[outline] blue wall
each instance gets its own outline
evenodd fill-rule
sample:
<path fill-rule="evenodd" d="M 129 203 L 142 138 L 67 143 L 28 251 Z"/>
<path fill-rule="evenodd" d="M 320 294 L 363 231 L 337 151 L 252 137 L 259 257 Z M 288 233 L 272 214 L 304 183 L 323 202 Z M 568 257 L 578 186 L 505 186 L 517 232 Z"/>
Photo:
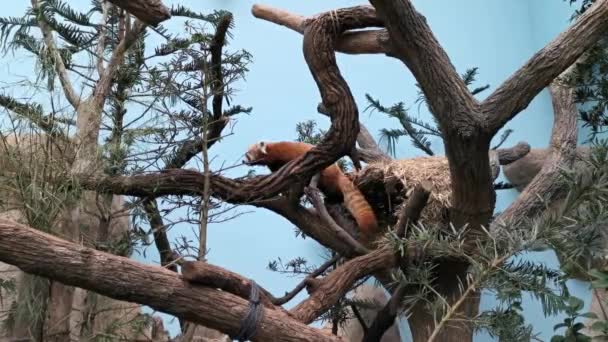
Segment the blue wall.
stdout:
<path fill-rule="evenodd" d="M 301 36 L 285 28 L 255 19 L 250 13 L 253 0 L 164 0 L 169 4 L 183 4 L 200 11 L 222 8 L 234 12 L 236 23 L 231 48 L 244 48 L 253 54 L 254 62 L 245 82 L 240 83 L 236 103 L 254 107 L 253 115 L 239 117 L 235 133 L 212 150 L 218 161 L 232 163 L 240 160 L 248 145 L 259 140 L 289 140 L 295 137 L 295 123 L 310 119 L 318 120 L 325 128 L 329 121 L 316 113 L 319 94 L 302 56 Z M 485 97 L 539 49 L 567 26 L 572 9 L 562 0 L 463 0 L 459 1 L 417 0 L 415 4 L 424 15 L 460 73 L 471 67 L 479 67 L 479 85 L 489 83 L 492 87 L 479 97 Z M 291 289 L 298 281 L 266 270 L 267 262 L 278 257 L 287 260 L 300 255 L 314 263 L 319 262 L 321 250 L 315 242 L 295 238 L 293 226 L 284 219 L 266 211 L 243 208 L 253 212 L 220 225 L 212 225 L 209 232 L 210 262 L 250 277 L 275 294 Z M 338 62 L 362 110 L 367 106 L 364 96 L 367 92 L 389 105 L 400 100 L 412 105 L 412 113 L 417 113 L 415 79 L 399 61 L 382 56 L 351 56 L 339 55 Z M 545 147 L 549 140 L 552 118 L 550 99 L 546 90 L 534 100 L 527 110 L 507 125 L 514 132 L 507 144 L 512 145 L 521 140 L 529 142 L 533 147 Z M 361 1 L 336 0 L 331 2 L 319 0 L 297 1 L 267 0 L 266 4 L 285 8 L 296 13 L 307 15 L 334 8 L 361 4 Z M 526 302 L 526 319 L 534 324 L 535 331 L 542 332 L 541 338 L 548 339 L 552 333 L 552 327 L 559 319 L 555 317 L 544 318 L 538 303 Z M 16 72 L 29 76 L 31 69 L 16 57 L 7 56 L 0 71 L 4 80 L 13 79 Z M 381 128 L 395 127 L 395 122 L 376 114 L 361 113 L 361 119 L 375 136 Z M 401 159 L 422 154 L 403 139 L 396 152 Z M 497 211 L 503 210 L 517 195 L 514 191 L 501 191 L 498 196 Z M 25 5 L 10 2 L 5 5 L 11 15 L 21 15 Z M 587 299 L 586 284 L 572 282 L 573 292 Z M 555 266 L 555 258 L 550 252 L 530 256 Z M 228 171 L 228 175 L 244 175 L 248 170 L 245 166 Z M 494 300 L 486 295 L 481 305 L 491 309 Z M 158 255 L 150 248 L 146 261 L 158 261 Z M 433 121 L 425 108 L 421 108 L 420 119 Z M 439 153 L 443 151 L 440 141 L 433 140 L 433 149 Z M 190 228 L 172 231 L 174 237 L 189 233 Z M 476 341 L 490 341 L 486 335 L 480 335 Z M 173 333 L 179 327 L 174 320 L 170 325 Z M 78 0 L 71 3 L 88 4 L 89 0 Z"/>

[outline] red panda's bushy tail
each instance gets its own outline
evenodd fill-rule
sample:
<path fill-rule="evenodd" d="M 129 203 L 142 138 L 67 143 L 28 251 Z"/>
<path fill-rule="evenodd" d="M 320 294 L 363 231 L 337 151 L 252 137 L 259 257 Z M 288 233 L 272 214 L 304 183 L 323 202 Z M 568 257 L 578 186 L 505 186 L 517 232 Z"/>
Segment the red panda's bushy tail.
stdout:
<path fill-rule="evenodd" d="M 375 214 L 373 210 L 364 196 L 351 180 L 344 176 L 339 179 L 339 186 L 344 198 L 344 205 L 351 214 L 359 226 L 360 234 L 359 240 L 363 242 L 372 242 L 380 232 Z"/>

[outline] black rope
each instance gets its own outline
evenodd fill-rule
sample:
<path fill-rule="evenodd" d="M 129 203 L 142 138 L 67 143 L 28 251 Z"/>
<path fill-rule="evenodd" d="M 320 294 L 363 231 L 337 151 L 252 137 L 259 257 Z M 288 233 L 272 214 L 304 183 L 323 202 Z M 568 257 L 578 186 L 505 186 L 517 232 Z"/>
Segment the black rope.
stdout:
<path fill-rule="evenodd" d="M 250 340 L 256 333 L 258 325 L 263 315 L 263 307 L 260 301 L 260 289 L 254 280 L 250 280 L 250 288 L 249 308 L 247 314 L 241 322 L 241 325 L 237 336 L 233 338 L 241 342 Z"/>

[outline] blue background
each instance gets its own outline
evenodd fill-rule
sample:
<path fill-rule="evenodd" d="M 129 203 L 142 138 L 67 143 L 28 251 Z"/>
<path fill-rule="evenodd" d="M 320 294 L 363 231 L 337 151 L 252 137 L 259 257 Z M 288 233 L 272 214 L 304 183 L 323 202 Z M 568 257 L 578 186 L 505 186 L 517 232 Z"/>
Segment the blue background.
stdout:
<path fill-rule="evenodd" d="M 235 133 L 213 148 L 210 154 L 219 162 L 234 163 L 240 161 L 248 145 L 260 140 L 294 140 L 296 123 L 311 119 L 317 120 L 324 129 L 330 124 L 326 118 L 316 113 L 319 94 L 302 56 L 301 35 L 282 27 L 256 19 L 251 15 L 252 0 L 165 0 L 166 5 L 182 4 L 198 11 L 225 9 L 234 13 L 236 24 L 229 50 L 244 49 L 252 53 L 254 59 L 245 81 L 239 83 L 234 102 L 255 108 L 252 115 L 239 117 L 235 127 Z M 486 96 L 536 52 L 567 27 L 574 8 L 560 0 L 463 0 L 459 1 L 435 0 L 413 0 L 419 11 L 425 15 L 436 36 L 447 52 L 459 73 L 475 66 L 479 67 L 478 85 L 489 83 L 491 88 L 479 96 Z M 322 252 L 314 241 L 295 238 L 294 227 L 286 220 L 267 211 L 244 207 L 247 214 L 225 223 L 209 226 L 208 261 L 252 278 L 276 295 L 291 289 L 299 280 L 268 271 L 266 262 L 281 257 L 284 261 L 301 255 L 313 263 L 318 263 Z M 377 138 L 379 129 L 397 127 L 396 123 L 378 114 L 363 113 L 367 105 L 364 96 L 367 92 L 387 105 L 400 101 L 413 105 L 410 112 L 417 115 L 415 79 L 400 61 L 382 56 L 354 56 L 338 55 L 338 63 L 359 105 L 362 121 Z M 515 131 L 505 145 L 512 145 L 519 141 L 527 141 L 534 147 L 547 147 L 552 123 L 552 109 L 548 91 L 543 91 L 526 110 L 507 125 Z M 35 76 L 32 71 L 34 60 L 19 54 L 3 56 L 0 68 L 0 79 L 9 93 L 18 94 L 24 90 L 13 86 L 12 82 Z M 269 0 L 263 3 L 304 15 L 309 15 L 335 8 L 362 4 L 362 1 L 326 0 L 289 1 Z M 527 321 L 532 323 L 542 339 L 548 340 L 552 334 L 552 326 L 562 319 L 558 317 L 544 317 L 539 304 L 527 299 L 524 306 Z M 22 16 L 29 1 L 3 2 L 3 16 Z M 423 154 L 403 139 L 397 148 L 397 156 L 403 159 Z M 518 195 L 514 190 L 498 192 L 497 211 L 503 210 Z M 588 284 L 572 281 L 570 285 L 572 292 L 590 303 Z M 556 266 L 553 253 L 537 253 L 528 257 Z M 171 237 L 192 234 L 188 226 L 171 230 Z M 150 247 L 142 261 L 158 262 L 158 254 Z M 242 166 L 228 171 L 227 176 L 245 175 L 249 168 Z M 166 323 L 173 335 L 179 330 L 176 320 L 168 318 Z M 494 303 L 490 296 L 484 296 L 481 308 L 491 308 Z M 72 0 L 71 4 L 83 9 L 89 4 L 89 0 Z M 423 105 L 419 113 L 421 120 L 433 121 Z M 443 151 L 440 141 L 432 140 L 434 150 L 440 155 Z M 178 21 L 166 25 L 176 32 L 182 27 Z M 480 334 L 475 341 L 491 341 L 488 336 Z"/>

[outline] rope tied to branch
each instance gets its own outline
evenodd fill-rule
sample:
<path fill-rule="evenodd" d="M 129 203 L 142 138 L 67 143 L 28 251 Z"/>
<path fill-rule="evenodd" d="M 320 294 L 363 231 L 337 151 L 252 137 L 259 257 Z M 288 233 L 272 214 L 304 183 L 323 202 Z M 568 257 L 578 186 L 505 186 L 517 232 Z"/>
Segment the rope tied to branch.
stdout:
<path fill-rule="evenodd" d="M 241 326 L 237 335 L 234 339 L 242 342 L 250 340 L 255 335 L 257 331 L 257 327 L 263 316 L 263 305 L 261 305 L 260 296 L 261 291 L 259 287 L 255 281 L 250 280 L 250 286 L 249 307 L 247 313 L 241 322 Z"/>

